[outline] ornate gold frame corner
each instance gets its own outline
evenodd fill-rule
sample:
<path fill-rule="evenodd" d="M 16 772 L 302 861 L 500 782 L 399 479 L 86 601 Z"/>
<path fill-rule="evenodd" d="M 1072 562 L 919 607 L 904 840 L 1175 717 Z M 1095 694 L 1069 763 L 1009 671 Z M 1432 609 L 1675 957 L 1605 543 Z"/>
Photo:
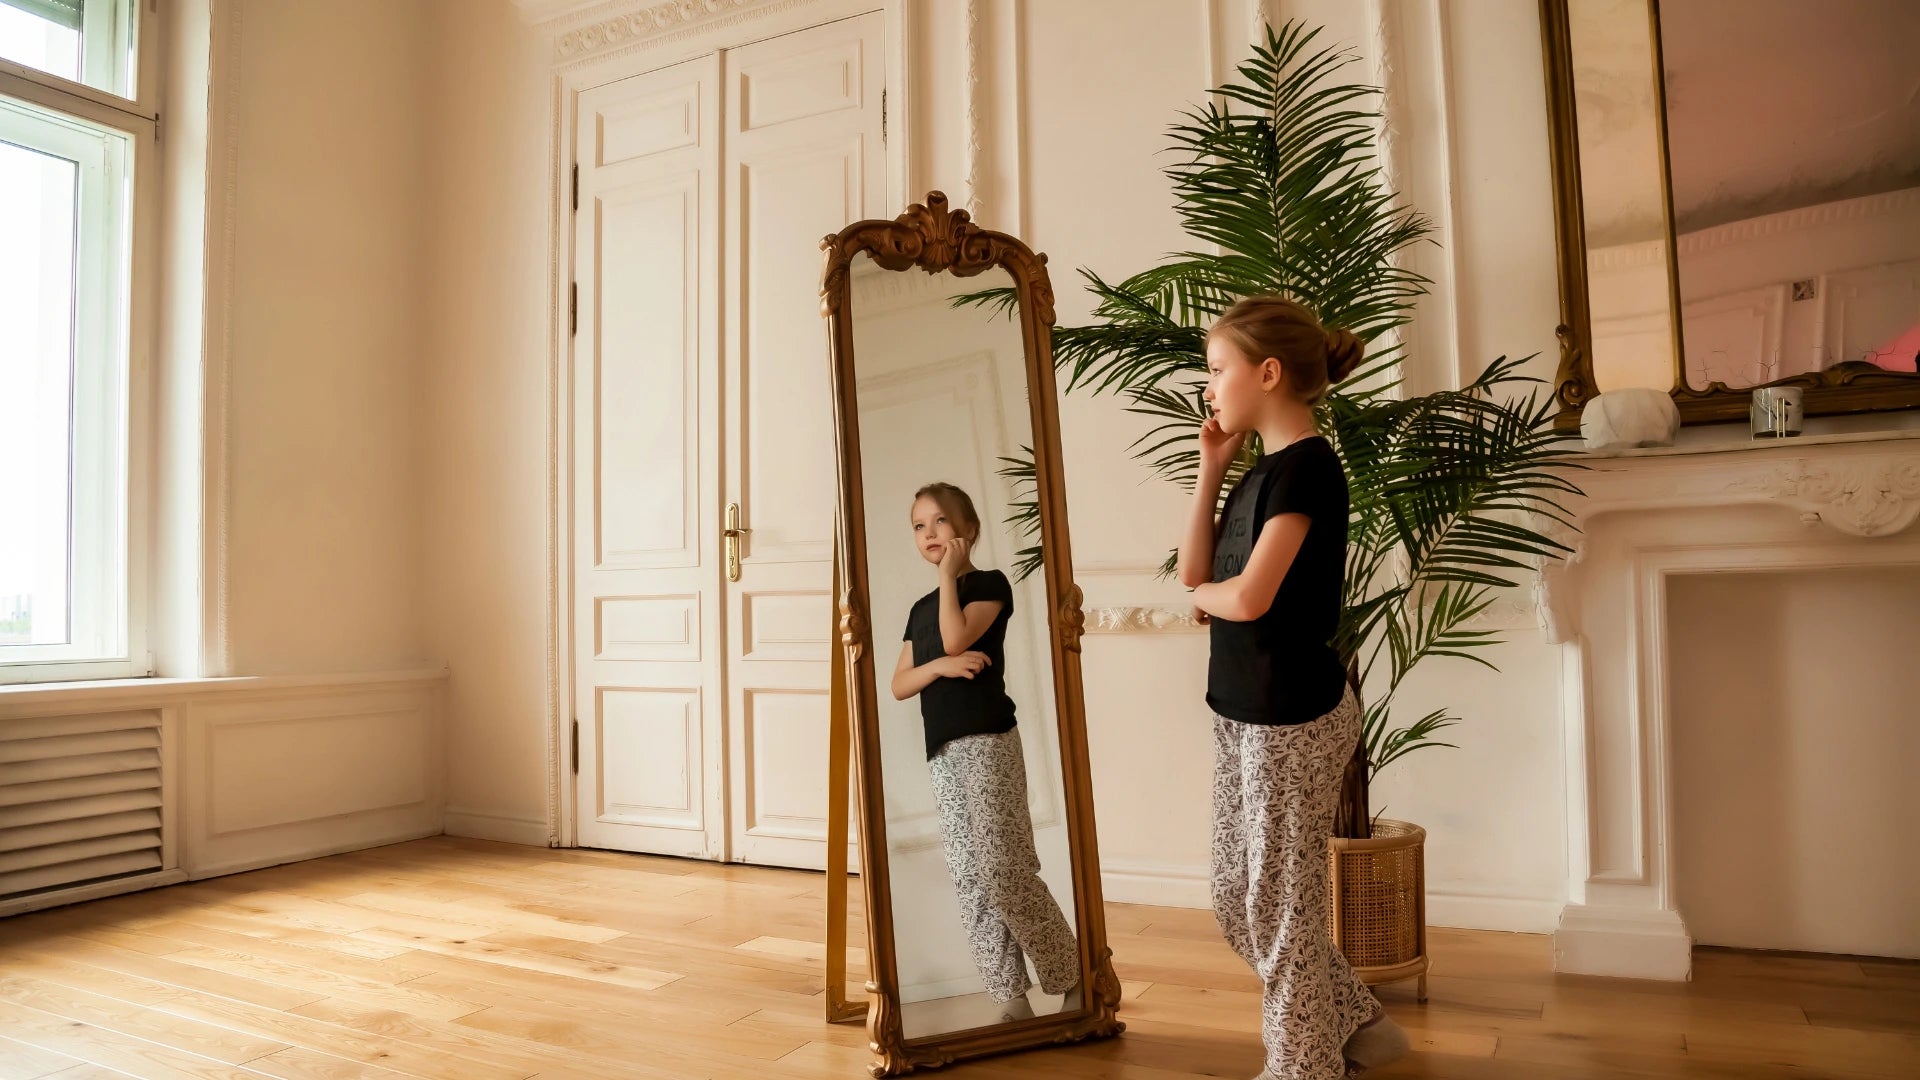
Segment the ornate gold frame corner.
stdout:
<path fill-rule="evenodd" d="M 822 314 L 828 323 L 838 495 L 836 526 L 836 697 L 852 739 L 868 942 L 867 1016 L 872 1076 L 885 1077 L 987 1055 L 1116 1035 L 1125 1029 L 1117 1014 L 1121 994 L 1106 936 L 1086 732 L 1080 652 L 1084 623 L 1081 592 L 1072 577 L 1051 339 L 1056 307 L 1045 258 L 1011 235 L 979 228 L 965 210 L 951 209 L 945 195 L 936 190 L 895 219 L 859 221 L 823 239 Z M 1069 848 L 1073 855 L 1074 903 L 1085 993 L 1079 1008 L 1044 1017 L 908 1040 L 902 1031 L 892 913 L 871 633 L 849 282 L 853 259 L 864 252 L 886 271 L 947 272 L 964 279 L 999 266 L 1016 282 L 1031 405 L 1043 566 L 1052 622 L 1051 645 Z"/>

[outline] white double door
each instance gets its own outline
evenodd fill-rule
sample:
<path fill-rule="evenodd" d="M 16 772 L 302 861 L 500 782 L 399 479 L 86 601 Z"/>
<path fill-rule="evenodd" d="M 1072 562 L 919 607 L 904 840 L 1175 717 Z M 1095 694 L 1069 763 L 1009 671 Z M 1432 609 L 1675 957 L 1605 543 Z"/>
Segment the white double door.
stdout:
<path fill-rule="evenodd" d="M 582 92 L 577 113 L 578 196 L 574 250 L 577 314 L 573 353 L 572 672 L 577 740 L 577 840 L 583 846 L 810 868 L 824 866 L 834 453 L 825 328 L 819 311 L 820 240 L 855 219 L 885 216 L 882 16 L 874 13 L 742 47 Z M 729 572 L 729 508 L 738 515 L 737 570 Z"/>

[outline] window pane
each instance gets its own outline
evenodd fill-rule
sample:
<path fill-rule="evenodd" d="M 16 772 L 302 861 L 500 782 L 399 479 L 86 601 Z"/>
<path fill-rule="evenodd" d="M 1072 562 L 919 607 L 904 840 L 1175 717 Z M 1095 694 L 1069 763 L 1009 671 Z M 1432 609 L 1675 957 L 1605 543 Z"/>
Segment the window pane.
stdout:
<path fill-rule="evenodd" d="M 70 641 L 71 556 L 69 540 L 72 520 L 74 344 L 78 163 L 0 141 L 0 659 L 7 646 L 57 644 Z"/>
<path fill-rule="evenodd" d="M 0 58 L 126 97 L 133 97 L 134 5 L 130 0 L 0 0 Z"/>

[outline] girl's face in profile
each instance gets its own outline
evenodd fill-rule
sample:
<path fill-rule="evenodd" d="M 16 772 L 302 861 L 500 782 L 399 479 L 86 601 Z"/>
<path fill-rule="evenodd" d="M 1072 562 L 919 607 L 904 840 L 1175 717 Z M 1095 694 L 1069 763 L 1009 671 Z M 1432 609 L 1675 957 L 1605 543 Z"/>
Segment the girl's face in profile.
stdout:
<path fill-rule="evenodd" d="M 943 557 L 950 542 L 957 537 L 963 537 L 960 523 L 949 519 L 945 510 L 930 496 L 921 496 L 912 507 L 911 521 L 916 544 L 924 559 L 930 564 L 938 565 Z"/>
<path fill-rule="evenodd" d="M 1244 432 L 1257 425 L 1260 409 L 1269 389 L 1264 380 L 1263 364 L 1254 363 L 1224 336 L 1210 335 L 1207 341 L 1207 356 L 1210 378 L 1203 393 L 1222 429 L 1229 434 Z"/>

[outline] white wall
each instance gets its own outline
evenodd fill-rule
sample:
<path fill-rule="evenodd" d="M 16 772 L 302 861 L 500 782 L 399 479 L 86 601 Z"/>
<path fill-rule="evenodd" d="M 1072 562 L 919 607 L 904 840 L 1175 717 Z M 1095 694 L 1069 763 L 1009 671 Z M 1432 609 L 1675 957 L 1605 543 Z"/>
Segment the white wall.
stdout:
<path fill-rule="evenodd" d="M 417 449 L 422 465 L 420 566 L 430 652 L 450 666 L 449 829 L 538 844 L 548 839 L 547 740 L 550 502 L 549 447 L 551 190 L 548 121 L 553 99 L 543 50 L 508 1 L 439 0 L 425 7 L 437 33 L 428 114 L 436 140 L 425 229 L 432 258 L 424 301 L 426 358 L 417 389 Z"/>
<path fill-rule="evenodd" d="M 429 263 L 425 223 L 432 193 L 426 179 L 432 133 L 416 103 L 430 91 L 424 58 L 440 32 L 425 5 L 344 0 L 327 4 L 245 3 L 238 10 L 238 68 L 232 89 L 235 163 L 228 370 L 227 652 L 230 672 L 250 675 L 372 670 L 417 664 L 428 657 L 418 571 L 421 475 L 416 451 L 415 388 L 425 344 L 420 310 Z"/>
<path fill-rule="evenodd" d="M 1920 895 L 1920 860 L 1913 859 L 1913 824 L 1920 821 L 1920 793 L 1910 781 L 1911 763 L 1920 757 L 1912 667 L 1920 598 L 1920 568 L 1680 577 L 1669 585 L 1673 671 L 1674 866 L 1679 912 L 1697 941 L 1711 945 L 1909 957 L 1920 955 L 1920 923 L 1914 919 L 1912 898 Z"/>

